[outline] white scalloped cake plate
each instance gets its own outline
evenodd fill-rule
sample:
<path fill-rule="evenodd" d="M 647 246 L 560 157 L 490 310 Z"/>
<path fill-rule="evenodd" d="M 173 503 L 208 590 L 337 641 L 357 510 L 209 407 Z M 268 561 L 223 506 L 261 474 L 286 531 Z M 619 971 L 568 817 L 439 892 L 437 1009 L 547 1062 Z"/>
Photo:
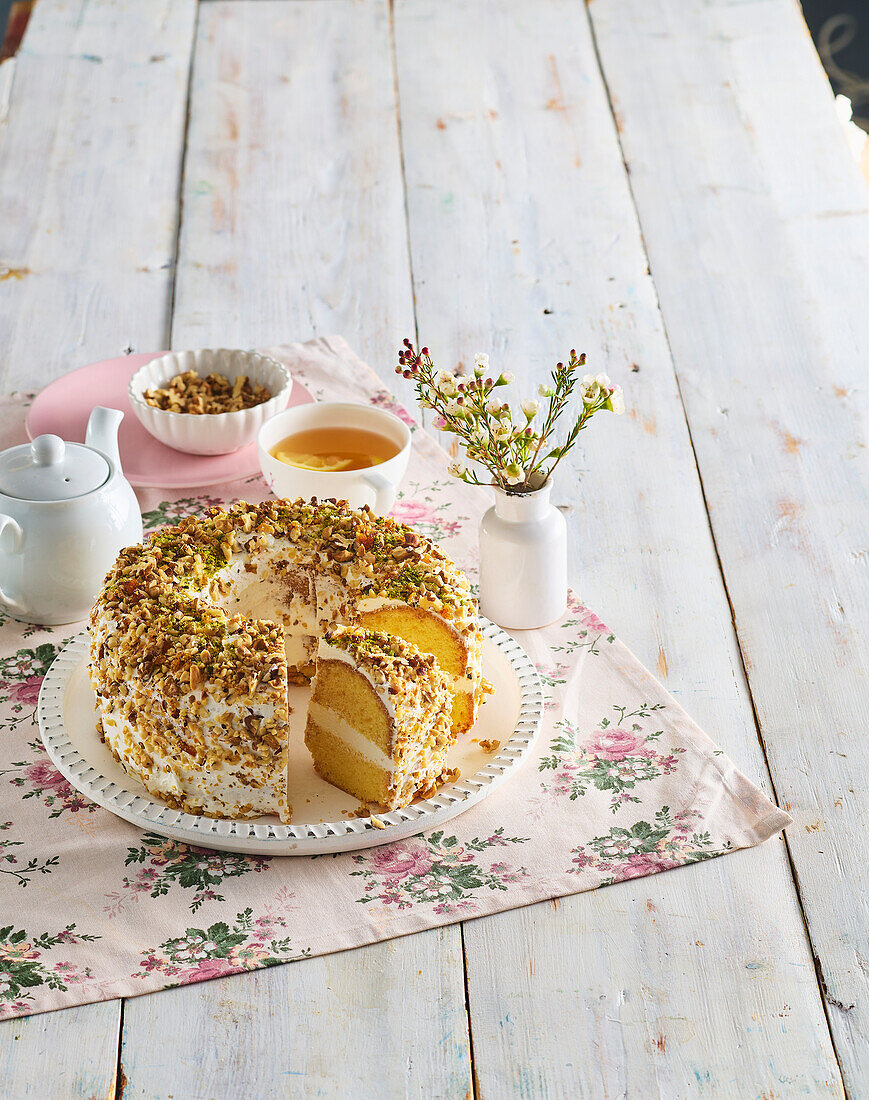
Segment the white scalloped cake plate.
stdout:
<path fill-rule="evenodd" d="M 460 770 L 460 778 L 430 798 L 376 817 L 384 827 L 375 827 L 370 816 L 352 817 L 360 802 L 316 775 L 302 736 L 310 688 L 290 687 L 291 718 L 288 796 L 293 807 L 293 825 L 283 825 L 275 815 L 246 820 L 215 819 L 181 812 L 166 805 L 122 769 L 97 734 L 95 698 L 87 676 L 88 636 L 85 630 L 71 640 L 55 660 L 45 678 L 39 695 L 38 718 L 43 742 L 54 765 L 74 787 L 101 806 L 138 827 L 183 842 L 204 847 L 262 855 L 314 855 L 361 849 L 400 840 L 435 828 L 467 810 L 513 776 L 527 756 L 539 732 L 543 711 L 543 694 L 537 671 L 519 644 L 502 629 L 483 619 L 483 671 L 495 690 L 480 709 L 476 724 L 452 749 L 447 763 Z M 498 740 L 501 746 L 493 753 L 482 749 L 479 740 Z"/>

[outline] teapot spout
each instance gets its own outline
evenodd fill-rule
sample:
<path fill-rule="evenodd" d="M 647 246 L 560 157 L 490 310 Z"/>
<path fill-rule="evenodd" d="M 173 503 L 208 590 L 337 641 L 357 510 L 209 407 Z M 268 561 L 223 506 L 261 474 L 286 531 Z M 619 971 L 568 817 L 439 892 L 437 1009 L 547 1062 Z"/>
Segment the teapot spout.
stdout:
<path fill-rule="evenodd" d="M 101 451 L 109 457 L 120 472 L 121 463 L 118 445 L 118 431 L 125 414 L 121 411 L 100 406 L 96 406 L 92 411 L 87 424 L 85 444 Z"/>

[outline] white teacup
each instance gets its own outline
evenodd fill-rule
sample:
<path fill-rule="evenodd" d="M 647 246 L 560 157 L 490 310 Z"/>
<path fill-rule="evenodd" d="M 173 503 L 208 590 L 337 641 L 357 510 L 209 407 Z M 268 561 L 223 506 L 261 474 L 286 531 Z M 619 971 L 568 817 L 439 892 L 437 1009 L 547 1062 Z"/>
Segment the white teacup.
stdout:
<path fill-rule="evenodd" d="M 334 402 L 322 402 L 293 407 L 271 418 L 260 429 L 257 439 L 259 461 L 265 481 L 276 496 L 293 499 L 298 497 L 345 500 L 355 509 L 367 504 L 377 515 L 386 515 L 394 503 L 397 487 L 406 471 L 411 451 L 411 434 L 404 422 L 391 413 L 370 405 Z M 327 472 L 305 469 L 280 461 L 269 452 L 286 437 L 296 433 L 324 427 L 361 429 L 379 434 L 399 447 L 397 455 L 375 466 L 366 469 Z"/>

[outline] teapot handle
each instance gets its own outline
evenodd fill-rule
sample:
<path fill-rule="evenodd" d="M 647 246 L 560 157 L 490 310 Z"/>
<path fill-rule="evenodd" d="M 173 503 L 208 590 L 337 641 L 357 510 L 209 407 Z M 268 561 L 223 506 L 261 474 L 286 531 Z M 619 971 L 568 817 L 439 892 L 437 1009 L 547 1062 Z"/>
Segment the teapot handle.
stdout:
<path fill-rule="evenodd" d="M 18 523 L 11 517 L 0 513 L 0 541 L 7 528 L 12 533 L 12 546 L 8 553 L 17 554 L 21 552 L 24 540 L 24 532 Z M 10 597 L 2 587 L 0 587 L 0 601 L 13 612 L 26 613 L 26 607 L 18 601 Z"/>

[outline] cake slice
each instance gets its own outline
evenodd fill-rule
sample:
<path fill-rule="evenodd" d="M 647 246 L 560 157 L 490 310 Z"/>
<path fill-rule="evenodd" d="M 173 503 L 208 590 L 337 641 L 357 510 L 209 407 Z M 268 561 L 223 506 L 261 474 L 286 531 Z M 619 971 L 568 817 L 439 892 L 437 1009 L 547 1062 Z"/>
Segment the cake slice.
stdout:
<path fill-rule="evenodd" d="M 446 754 L 456 737 L 451 730 L 452 694 L 448 678 L 440 669 L 435 659 L 403 639 L 380 632 L 339 626 L 325 633 L 318 644 L 317 663 L 304 740 L 312 755 L 315 768 L 324 779 L 364 802 L 391 810 L 407 805 L 417 794 L 430 792 L 447 777 Z"/>

